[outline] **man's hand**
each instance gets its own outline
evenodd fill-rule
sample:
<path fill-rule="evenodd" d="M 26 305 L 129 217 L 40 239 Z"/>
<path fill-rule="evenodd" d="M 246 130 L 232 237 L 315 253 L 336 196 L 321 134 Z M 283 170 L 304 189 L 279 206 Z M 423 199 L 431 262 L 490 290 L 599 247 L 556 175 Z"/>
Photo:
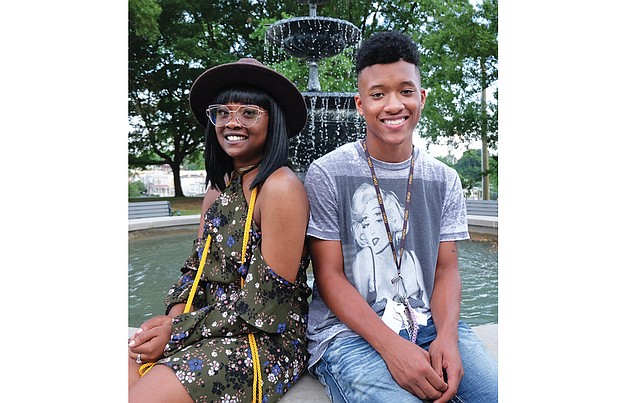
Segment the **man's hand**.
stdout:
<path fill-rule="evenodd" d="M 448 402 L 456 393 L 459 385 L 464 373 L 460 353 L 458 349 L 458 343 L 453 342 L 437 337 L 431 344 L 429 348 L 430 358 L 432 366 L 436 373 L 443 377 L 444 370 L 447 377 L 447 383 L 448 387 L 441 396 L 434 403 L 441 403 Z"/>
<path fill-rule="evenodd" d="M 171 316 L 160 315 L 150 319 L 142 324 L 136 333 L 132 337 L 129 342 L 129 355 L 132 359 L 136 359 L 139 353 L 142 362 L 155 361 L 163 356 L 164 348 L 170 339 L 172 332 L 171 324 L 172 320 Z"/>
<path fill-rule="evenodd" d="M 443 381 L 443 377 L 438 374 L 431 365 L 431 356 L 428 352 L 411 342 L 397 335 L 392 341 L 389 351 L 382 356 L 386 363 L 390 372 L 397 383 L 402 387 L 415 395 L 421 399 L 437 399 L 442 397 L 448 389 L 448 385 Z"/>

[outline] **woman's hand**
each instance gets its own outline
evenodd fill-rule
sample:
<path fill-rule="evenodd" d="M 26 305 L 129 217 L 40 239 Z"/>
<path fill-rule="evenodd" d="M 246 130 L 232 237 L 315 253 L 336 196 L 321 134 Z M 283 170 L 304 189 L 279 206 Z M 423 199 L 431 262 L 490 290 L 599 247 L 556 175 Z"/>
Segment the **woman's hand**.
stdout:
<path fill-rule="evenodd" d="M 171 324 L 172 320 L 171 316 L 160 315 L 150 319 L 142 324 L 135 334 L 131 338 L 129 342 L 129 358 L 136 359 L 140 353 L 140 361 L 145 362 L 155 361 L 163 356 L 164 348 L 170 339 L 172 332 Z"/>

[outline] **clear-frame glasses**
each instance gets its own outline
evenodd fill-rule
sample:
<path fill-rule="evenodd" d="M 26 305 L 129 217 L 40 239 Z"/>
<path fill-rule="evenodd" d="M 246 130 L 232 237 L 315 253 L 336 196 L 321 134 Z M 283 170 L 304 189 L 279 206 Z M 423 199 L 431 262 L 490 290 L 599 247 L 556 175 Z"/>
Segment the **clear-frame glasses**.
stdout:
<path fill-rule="evenodd" d="M 233 110 L 222 104 L 217 104 L 215 105 L 210 105 L 206 111 L 210 121 L 215 127 L 222 127 L 228 123 L 232 117 L 232 113 L 234 112 L 237 122 L 243 127 L 248 128 L 254 126 L 262 114 L 268 112 L 256 106 L 248 105 L 242 105 Z"/>

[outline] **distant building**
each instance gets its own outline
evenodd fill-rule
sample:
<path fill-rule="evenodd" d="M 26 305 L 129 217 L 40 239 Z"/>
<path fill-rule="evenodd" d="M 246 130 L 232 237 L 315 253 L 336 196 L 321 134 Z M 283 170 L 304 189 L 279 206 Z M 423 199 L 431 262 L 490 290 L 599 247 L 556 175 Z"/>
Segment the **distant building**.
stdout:
<path fill-rule="evenodd" d="M 181 170 L 181 184 L 184 195 L 188 197 L 202 197 L 206 192 L 206 171 L 185 171 Z"/>
<path fill-rule="evenodd" d="M 129 182 L 142 181 L 146 188 L 146 196 L 172 197 L 175 195 L 174 180 L 172 171 L 168 165 L 163 165 L 147 170 L 133 170 L 130 175 Z M 193 171 L 181 170 L 180 175 L 181 184 L 184 195 L 188 197 L 203 197 L 206 191 L 206 172 L 201 170 Z"/>

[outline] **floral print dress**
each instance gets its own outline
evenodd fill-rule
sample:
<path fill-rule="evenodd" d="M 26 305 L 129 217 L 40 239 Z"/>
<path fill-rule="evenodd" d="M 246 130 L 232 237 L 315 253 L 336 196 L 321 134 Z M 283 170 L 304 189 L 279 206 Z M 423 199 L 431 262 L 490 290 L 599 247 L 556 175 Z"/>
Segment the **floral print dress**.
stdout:
<path fill-rule="evenodd" d="M 300 264 L 297 279 L 294 284 L 279 276 L 265 262 L 260 251 L 261 234 L 253 221 L 246 253 L 245 264 L 241 265 L 241 252 L 245 222 L 248 212 L 248 206 L 243 194 L 240 178 L 235 178 L 205 214 L 205 229 L 203 237 L 195 242 L 195 250 L 182 267 L 182 274 L 177 284 L 172 286 L 166 298 L 167 314 L 173 305 L 186 302 L 198 269 L 206 238 L 209 234 L 213 237 L 193 304 L 194 311 L 175 317 L 172 323 L 172 336 L 164 351 L 164 357 L 158 362 L 171 368 L 195 402 L 251 402 L 253 391 L 253 366 L 248 334 L 254 332 L 260 360 L 263 402 L 275 402 L 296 382 L 306 369 L 308 355 L 305 334 L 307 325 L 308 301 L 311 292 L 306 282 L 306 271 L 310 260 L 304 259 Z M 241 276 L 246 283 L 241 287 Z"/>

